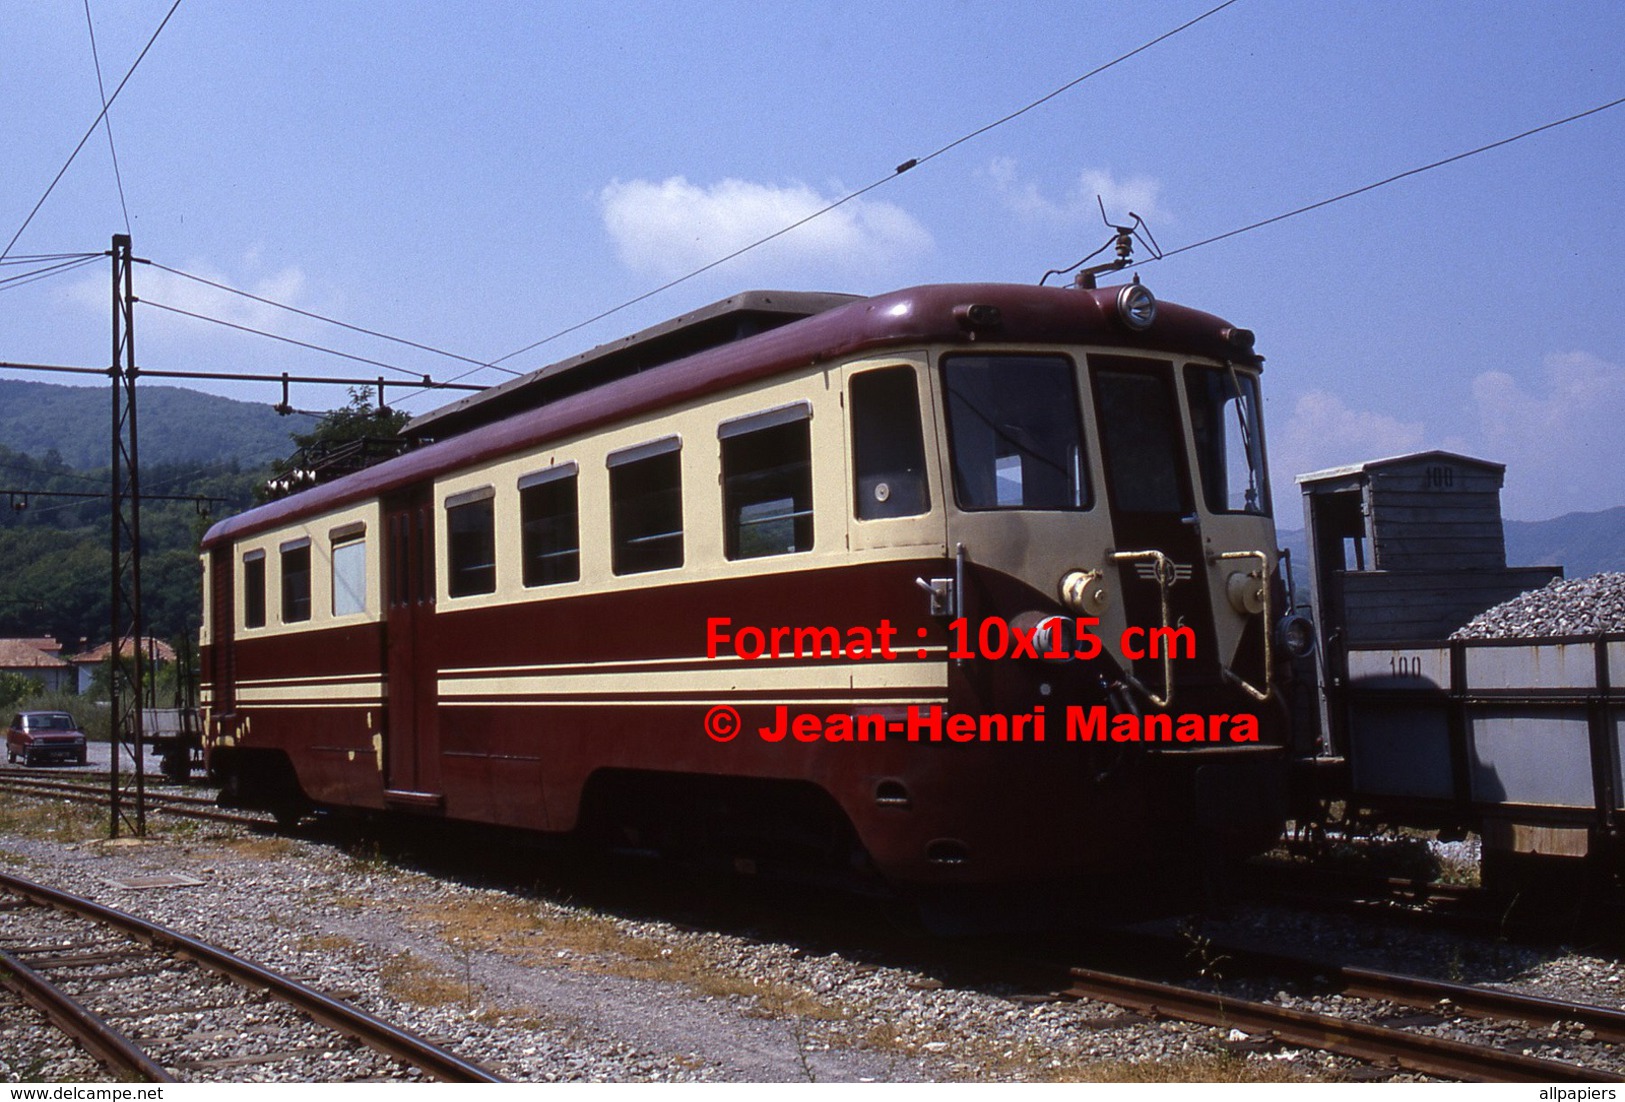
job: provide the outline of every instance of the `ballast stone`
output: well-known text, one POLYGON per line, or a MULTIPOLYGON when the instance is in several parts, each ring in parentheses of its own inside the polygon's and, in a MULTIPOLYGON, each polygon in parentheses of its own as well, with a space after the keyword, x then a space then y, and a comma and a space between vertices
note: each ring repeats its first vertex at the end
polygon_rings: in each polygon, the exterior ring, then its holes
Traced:
POLYGON ((1566 580, 1554 580, 1545 587, 1527 592, 1483 612, 1451 635, 1451 639, 1485 639, 1540 638, 1625 632, 1625 573, 1613 572, 1566 580))

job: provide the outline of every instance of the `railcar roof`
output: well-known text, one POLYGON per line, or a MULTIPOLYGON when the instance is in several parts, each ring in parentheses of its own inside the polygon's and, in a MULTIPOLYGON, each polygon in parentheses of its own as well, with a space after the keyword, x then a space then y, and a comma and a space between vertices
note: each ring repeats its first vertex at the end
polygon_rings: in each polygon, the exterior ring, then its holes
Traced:
POLYGON ((1088 345, 1256 362, 1229 343, 1230 324, 1215 315, 1160 301, 1154 322, 1144 331, 1131 330, 1118 319, 1114 301, 1120 287, 1093 289, 986 283, 929 285, 848 301, 809 316, 533 405, 520 403, 528 376, 508 385, 509 399, 489 404, 507 415, 412 450, 402 456, 221 521, 204 536, 203 548, 372 498, 565 436, 587 432, 729 388, 820 362, 885 350, 946 343, 975 348, 979 343, 1088 345), (961 321, 966 305, 996 306, 998 326, 973 330, 961 321))
POLYGON ((746 291, 502 383, 415 418, 402 428, 402 434, 414 440, 440 439, 597 386, 797 321, 858 300, 858 295, 814 292, 746 291))

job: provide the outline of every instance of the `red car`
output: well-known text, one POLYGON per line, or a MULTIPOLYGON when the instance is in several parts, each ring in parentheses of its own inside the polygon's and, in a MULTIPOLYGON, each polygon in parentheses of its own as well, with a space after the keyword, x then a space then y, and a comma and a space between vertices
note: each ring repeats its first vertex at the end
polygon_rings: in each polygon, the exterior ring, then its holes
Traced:
POLYGON ((47 761, 60 761, 83 765, 87 762, 86 737, 69 713, 56 711, 32 711, 15 714, 6 735, 7 761, 13 763, 22 760, 28 767, 47 761))

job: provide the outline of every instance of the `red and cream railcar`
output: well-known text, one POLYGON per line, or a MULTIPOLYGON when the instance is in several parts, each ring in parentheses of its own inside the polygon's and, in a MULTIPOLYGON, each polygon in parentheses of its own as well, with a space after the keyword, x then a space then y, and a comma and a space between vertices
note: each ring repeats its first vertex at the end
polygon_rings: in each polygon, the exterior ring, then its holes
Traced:
POLYGON ((748 294, 451 405, 408 426, 422 445, 396 459, 218 523, 203 540, 209 768, 235 799, 293 813, 309 807, 394 811, 674 849, 702 847, 753 863, 780 858, 870 868, 896 885, 985 885, 1141 872, 1185 854, 1242 854, 1270 842, 1280 822, 1287 736, 1278 680, 1276 545, 1265 474, 1256 357, 1250 333, 1132 286, 1095 290, 996 285, 927 286, 874 297, 748 294))

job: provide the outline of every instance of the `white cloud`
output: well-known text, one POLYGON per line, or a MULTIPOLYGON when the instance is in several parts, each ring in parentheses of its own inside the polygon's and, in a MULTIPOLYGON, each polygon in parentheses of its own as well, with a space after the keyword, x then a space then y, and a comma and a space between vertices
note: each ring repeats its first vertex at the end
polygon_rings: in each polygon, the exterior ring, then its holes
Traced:
MULTIPOLYGON (((680 276, 790 226, 833 202, 838 195, 826 196, 803 184, 779 186, 729 178, 705 188, 676 175, 660 182, 641 180, 611 182, 598 194, 602 217, 622 262, 632 269, 665 277, 680 276)), ((858 198, 847 202, 740 258, 758 268, 766 264, 831 267, 845 273, 862 274, 892 269, 932 248, 931 236, 917 220, 895 204, 858 198)))
MULTIPOLYGON (((134 273, 135 295, 146 308, 142 317, 143 337, 185 333, 191 337, 205 331, 224 332, 219 326, 161 309, 160 305, 245 327, 298 336, 312 324, 296 314, 150 266, 138 266, 134 273)), ((254 278, 225 273, 208 263, 192 263, 181 268, 202 279, 244 290, 265 299, 311 310, 306 298, 307 282, 302 269, 292 265, 254 278)), ((67 293, 74 303, 105 316, 108 309, 108 287, 105 277, 96 277, 74 284, 67 293)), ((246 256, 243 267, 250 270, 258 266, 257 250, 246 256)))
POLYGON ((1288 526, 1295 526, 1296 474, 1432 448, 1459 452, 1507 466, 1502 498, 1503 514, 1510 519, 1541 519, 1576 511, 1595 511, 1625 504, 1625 465, 1619 463, 1621 410, 1625 410, 1625 368, 1583 351, 1546 356, 1538 380, 1521 380, 1506 371, 1483 372, 1472 381, 1470 406, 1439 406, 1426 423, 1353 407, 1332 393, 1318 389, 1301 395, 1287 418, 1272 417, 1269 440, 1278 514, 1288 526))
POLYGON ((1585 351, 1548 355, 1542 365, 1542 379, 1529 387, 1505 371, 1486 372, 1473 379, 1472 394, 1477 413, 1478 455, 1508 465, 1502 503, 1507 516, 1523 519, 1545 518, 1572 511, 1593 511, 1625 503, 1625 465, 1620 464, 1621 410, 1625 408, 1625 369, 1585 351))
POLYGON ((1276 511, 1285 526, 1294 528, 1299 490, 1294 480, 1300 474, 1423 449, 1426 436, 1424 425, 1419 421, 1407 421, 1384 414, 1351 408, 1340 397, 1323 390, 1313 390, 1301 395, 1284 423, 1273 419, 1267 435, 1276 511))
POLYGON ((1144 175, 1118 179, 1110 169, 1085 169, 1065 195, 1055 199, 1044 195, 1035 183, 1020 179, 1016 160, 998 157, 989 165, 989 172, 1007 208, 1025 219, 1055 226, 1072 226, 1087 222, 1099 225, 1102 203, 1108 219, 1115 223, 1128 223, 1130 212, 1136 213, 1155 230, 1157 225, 1173 223, 1175 218, 1160 203, 1161 182, 1144 175))
POLYGON ((1278 433, 1270 439, 1276 454, 1284 452, 1293 457, 1289 469, 1299 473, 1411 451, 1422 447, 1425 436, 1424 425, 1418 421, 1406 421, 1384 414, 1352 408, 1337 396, 1321 389, 1300 395, 1283 433, 1278 433))

